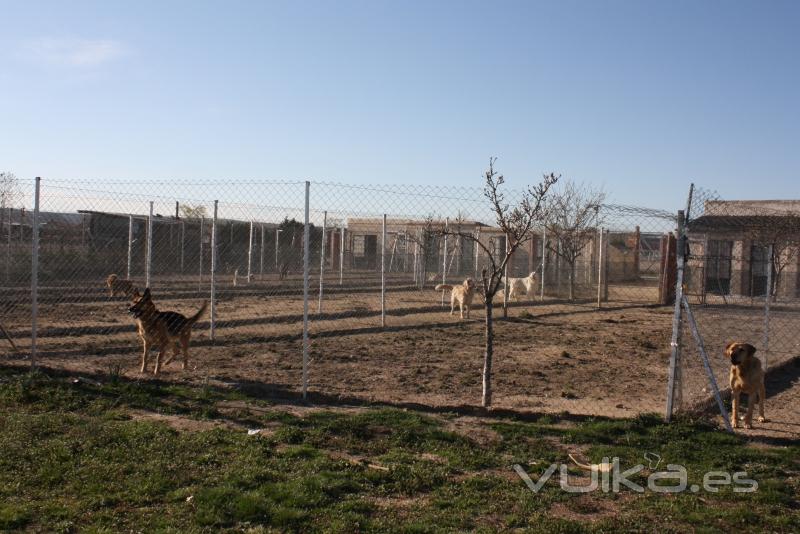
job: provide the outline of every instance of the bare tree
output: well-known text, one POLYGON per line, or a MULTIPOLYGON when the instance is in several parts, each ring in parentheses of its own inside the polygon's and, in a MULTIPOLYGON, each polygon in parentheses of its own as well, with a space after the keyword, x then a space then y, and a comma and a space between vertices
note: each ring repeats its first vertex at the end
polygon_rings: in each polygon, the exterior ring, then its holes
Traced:
POLYGON ((602 189, 598 189, 582 184, 576 184, 570 180, 565 180, 560 188, 552 193, 547 204, 547 222, 546 227, 549 238, 547 248, 566 263, 569 269, 569 300, 575 300, 575 279, 576 263, 587 245, 593 240, 595 233, 592 229, 602 223, 599 209, 606 199, 606 194, 602 189))
POLYGON ((771 214, 767 216, 758 216, 752 217, 748 234, 752 241, 765 247, 772 247, 771 267, 773 270, 772 287, 768 289, 769 294, 773 299, 777 297, 778 288, 785 268, 796 261, 800 248, 800 215, 788 214, 771 214))
POLYGON ((181 215, 185 218, 199 218, 207 216, 207 211, 206 206, 200 204, 196 205, 186 204, 182 203, 180 206, 180 211, 181 215))
POLYGON ((5 234, 4 224, 8 225, 8 234, 10 237, 11 229, 11 209, 22 197, 22 195, 16 175, 10 172, 0 172, 0 234, 5 234))
POLYGON ((443 227, 439 229, 433 215, 429 215, 424 218, 424 223, 418 232, 408 234, 406 239, 417 247, 417 288, 424 289, 427 277, 427 265, 431 256, 438 245, 437 239, 443 232, 443 227))
POLYGON ((482 407, 490 407, 492 399, 491 379, 493 356, 493 300, 503 282, 506 265, 517 249, 532 238, 531 229, 534 224, 542 219, 543 203, 549 189, 560 178, 554 174, 545 174, 541 182, 535 186, 530 186, 523 191, 521 197, 513 207, 507 203, 501 189, 504 183, 504 177, 493 169, 496 158, 490 158, 489 166, 484 175, 484 196, 489 200, 496 224, 506 237, 507 245, 503 251, 497 251, 492 243, 482 243, 471 229, 462 228, 461 219, 456 221, 446 229, 439 230, 444 234, 457 236, 464 240, 471 240, 481 249, 488 259, 488 264, 481 270, 482 294, 485 304, 485 342, 484 363, 482 375, 482 407))
POLYGON ((16 175, 10 172, 0 172, 0 209, 11 207, 21 199, 22 195, 17 177, 16 175))

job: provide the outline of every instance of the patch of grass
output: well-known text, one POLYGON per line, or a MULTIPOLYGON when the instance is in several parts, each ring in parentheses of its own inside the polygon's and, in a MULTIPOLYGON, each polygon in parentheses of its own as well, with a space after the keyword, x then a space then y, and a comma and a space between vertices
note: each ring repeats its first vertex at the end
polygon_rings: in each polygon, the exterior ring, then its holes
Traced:
MULTIPOLYGON (((480 442, 467 433, 448 431, 457 414, 432 417, 414 411, 384 408, 353 411, 316 411, 299 418, 236 392, 201 386, 138 384, 114 377, 104 384, 73 384, 68 376, 25 373, 0 366, 0 530, 65 531, 213 531, 222 530, 351 532, 362 531, 433 532, 490 532, 513 529, 564 532, 624 530, 654 531, 723 530, 747 529, 790 532, 799 530, 800 446, 758 448, 699 421, 680 419, 667 426, 655 415, 626 420, 596 419, 570 425, 547 416, 532 422, 486 419, 480 442), (685 465, 691 482, 701 482, 704 473, 711 470, 744 471, 760 485, 756 493, 705 492, 674 495, 595 492, 578 500, 560 489, 557 474, 534 495, 512 471, 513 464, 522 464, 535 481, 550 463, 568 462, 566 452, 578 446, 591 463, 617 456, 624 467, 646 462, 643 453, 656 453, 664 462, 685 465), (157 412, 195 419, 225 419, 229 425, 243 420, 250 427, 269 427, 270 433, 248 436, 242 427, 180 432, 164 423, 135 419, 132 410, 157 412), (235 410, 221 408, 235 400, 235 410)), ((645 485, 645 472, 633 480, 645 485)))
POLYGON ((8 502, 6 503, 0 503, 0 529, 7 530, 20 529, 26 525, 32 517, 27 507, 20 505, 16 505, 8 502))

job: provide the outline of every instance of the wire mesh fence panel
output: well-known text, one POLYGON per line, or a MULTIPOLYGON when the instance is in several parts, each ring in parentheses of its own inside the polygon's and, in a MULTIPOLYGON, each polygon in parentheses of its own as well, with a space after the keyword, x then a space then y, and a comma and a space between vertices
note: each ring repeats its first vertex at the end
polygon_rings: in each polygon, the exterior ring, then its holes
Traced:
MULTIPOLYGON (((359 187, 314 183, 310 195, 314 220, 336 221, 325 235, 325 244, 312 241, 312 248, 326 251, 325 278, 321 312, 312 318, 311 390, 344 397, 443 406, 469 405, 480 402, 484 339, 481 272, 506 251, 507 243, 481 190, 464 188, 359 187), (461 319, 458 301, 451 316, 451 286, 458 286, 471 277, 478 283, 469 318, 461 319), (436 291, 441 283, 449 288, 436 291)), ((497 331, 494 405, 501 408, 623 415, 663 409, 664 349, 668 335, 668 314, 657 308, 660 273, 659 241, 674 229, 674 217, 659 211, 605 206, 607 224, 602 242, 597 224, 559 235, 543 218, 509 260, 508 277, 517 279, 524 290, 505 296, 502 291, 495 297, 496 315, 503 316, 502 305, 508 298, 508 319, 497 331), (629 376, 616 385, 618 364, 641 352, 655 360, 637 376, 629 376), (644 274, 640 272, 641 228, 647 228, 650 250, 644 274), (560 254, 558 235, 569 246, 578 237, 581 241, 573 255, 560 254), (624 310, 611 318, 605 311, 598 313, 598 279, 602 280, 601 305, 608 311, 624 310), (570 278, 574 285, 570 299, 570 278)))
MULTIPOLYGON (((33 204, 34 182, 29 180, 20 180, 20 193, 13 203, 4 201, 0 209, 0 248, 2 256, 2 291, 0 298, 0 322, 14 339, 15 332, 17 340, 15 344, 26 349, 30 339, 31 321, 31 261, 32 219, 30 209, 33 204), (18 338, 25 338, 24 342, 18 338)), ((0 350, 13 352, 13 348, 4 340, 0 340, 3 344, 0 350)))
MULTIPOLYGON (((494 407, 512 410, 618 416, 663 411, 670 321, 669 284, 674 285, 674 216, 660 210, 604 204, 587 207, 588 218, 578 222, 547 207, 517 243, 499 228, 496 214, 481 189, 461 187, 359 186, 315 182, 308 185, 308 227, 305 223, 306 182, 124 182, 88 183, 42 180, 39 235, 39 356, 42 364, 98 374, 115 370, 139 377, 144 350, 131 309, 133 293, 148 290, 155 308, 194 319, 186 371, 182 355, 166 364, 181 340, 165 347, 160 370, 168 380, 202 380, 262 390, 270 394, 299 395, 306 387, 312 398, 459 407, 480 405, 486 317, 482 277, 513 248, 502 287, 494 299, 495 330, 494 407), (463 290, 470 294, 461 318, 460 298, 450 299, 463 290), (304 324, 310 339, 304 346, 304 324)), ((31 228, 26 225, 30 195, 8 211, 1 233, 7 238, 2 320, 22 347, 31 338, 31 228)), ((506 191, 505 202, 513 207, 522 199, 520 191, 506 191)), ((148 372, 153 372, 155 353, 147 355, 148 372)))
MULTIPOLYGON (((796 435, 800 426, 800 413, 794 408, 800 398, 800 389, 796 385, 800 372, 800 266, 797 259, 800 242, 800 203, 793 201, 723 201, 713 192, 695 187, 691 201, 691 213, 687 224, 688 254, 685 291, 709 356, 714 375, 727 402, 731 393, 729 376, 732 363, 723 351, 730 342, 748 343, 756 348, 755 356, 766 373, 766 403, 768 423, 754 423, 754 433, 776 436, 796 435)), ((709 383, 699 361, 696 346, 685 324, 682 338, 686 341, 682 356, 682 408, 689 410, 707 409, 711 405, 709 383)), ((714 409, 709 414, 720 413, 714 409)))

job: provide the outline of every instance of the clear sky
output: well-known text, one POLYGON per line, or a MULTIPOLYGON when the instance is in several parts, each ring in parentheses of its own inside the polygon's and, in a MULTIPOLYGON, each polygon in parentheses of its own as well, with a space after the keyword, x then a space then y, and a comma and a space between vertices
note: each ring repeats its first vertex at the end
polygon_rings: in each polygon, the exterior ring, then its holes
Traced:
POLYGON ((800 198, 800 2, 644 1, 474 2, 302 1, 280 2, 30 2, 0 0, 0 167, 23 178, 98 179, 308 179, 361 184, 401 183, 479 185, 489 155, 499 156, 498 166, 513 187, 532 182, 548 171, 606 187, 612 201, 674 210, 684 203, 689 181, 718 190, 724 198, 800 198))

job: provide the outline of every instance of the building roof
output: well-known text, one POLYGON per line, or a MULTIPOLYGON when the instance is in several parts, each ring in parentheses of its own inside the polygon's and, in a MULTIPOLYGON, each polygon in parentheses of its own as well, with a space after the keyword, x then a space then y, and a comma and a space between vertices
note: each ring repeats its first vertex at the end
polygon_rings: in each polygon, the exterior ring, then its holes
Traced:
MULTIPOLYGON (((396 232, 403 232, 409 230, 417 230, 422 229, 429 223, 424 219, 400 218, 387 218, 387 231, 396 232)), ((365 232, 372 231, 379 232, 382 226, 382 218, 378 217, 374 218, 357 218, 349 217, 346 224, 348 230, 358 232, 365 232)), ((477 228, 481 228, 481 231, 500 231, 499 228, 489 226, 482 222, 471 220, 460 221, 460 226, 467 231, 477 228)), ((442 228, 445 224, 445 219, 435 219, 429 222, 436 228, 442 228)), ((450 220, 451 230, 457 222, 450 220)))
POLYGON ((782 215, 789 214, 800 215, 800 200, 707 200, 704 205, 704 213, 710 215, 729 215, 734 216, 757 215, 782 215))
MULTIPOLYGON (((387 218, 387 225, 399 225, 422 226, 428 223, 425 219, 400 218, 387 218)), ((369 218, 363 217, 359 218, 355 217, 351 217, 347 219, 348 225, 369 225, 382 224, 382 217, 377 217, 369 218)), ((460 225, 472 227, 477 226, 487 227, 488 225, 478 221, 470 220, 463 220, 460 225)), ((434 219, 430 222, 437 225, 443 225, 447 221, 441 219, 434 219)), ((451 220, 449 224, 455 224, 455 221, 451 220)))
MULTIPOLYGON (((179 221, 196 222, 200 221, 200 217, 183 217, 177 218, 173 215, 166 216, 158 214, 154 214, 153 219, 158 221, 181 222, 179 221)), ((78 214, 86 214, 99 216, 120 217, 127 219, 131 214, 126 213, 108 212, 89 210, 78 210, 78 214)), ((249 224, 250 220, 245 220, 218 218, 217 222, 221 224, 233 223, 249 224)), ((257 225, 272 229, 281 226, 277 223, 264 223, 257 221, 253 221, 257 225)), ((133 219, 146 220, 149 215, 143 215, 133 214, 133 219)), ((212 217, 206 216, 205 219, 207 222, 211 221, 212 217)))
POLYGON ((740 232, 757 230, 795 232, 800 233, 800 215, 788 214, 786 215, 704 215, 690 221, 687 226, 688 233, 723 232, 740 232))
MULTIPOLYGON (((81 215, 77 213, 67 213, 59 212, 39 211, 39 223, 43 225, 50 224, 60 224, 65 225, 80 224, 82 219, 81 215)), ((29 210, 23 210, 12 208, 11 226, 19 226, 21 222, 23 227, 30 227, 33 221, 33 211, 29 210)), ((0 218, 5 224, 9 223, 7 214, 3 214, 0 218)))

